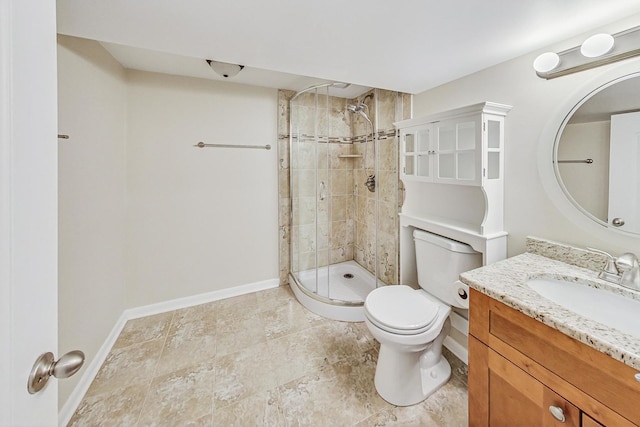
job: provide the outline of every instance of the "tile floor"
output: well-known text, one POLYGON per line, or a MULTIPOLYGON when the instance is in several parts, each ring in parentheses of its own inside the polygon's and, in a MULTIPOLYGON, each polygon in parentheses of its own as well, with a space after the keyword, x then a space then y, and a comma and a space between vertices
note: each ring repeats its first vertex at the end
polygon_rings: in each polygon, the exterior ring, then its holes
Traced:
POLYGON ((369 333, 364 323, 347 323, 324 319, 309 312, 298 303, 288 286, 128 321, 69 424, 73 426, 185 426, 189 425, 218 426, 456 426, 467 426, 467 397, 466 366, 449 353, 444 353, 452 364, 454 374, 448 383, 423 403, 410 407, 396 407, 382 400, 375 391, 373 379, 379 346, 369 333))

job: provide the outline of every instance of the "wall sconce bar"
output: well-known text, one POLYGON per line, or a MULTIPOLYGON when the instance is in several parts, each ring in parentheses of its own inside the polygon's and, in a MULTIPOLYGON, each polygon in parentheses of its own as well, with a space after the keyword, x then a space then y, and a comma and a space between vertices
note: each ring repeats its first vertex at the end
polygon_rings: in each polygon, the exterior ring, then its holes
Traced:
POLYGON ((537 76, 544 79, 551 79, 578 72, 615 62, 634 57, 640 55, 640 25, 613 35, 614 43, 613 48, 608 52, 601 56, 592 58, 584 56, 581 52, 581 45, 558 53, 559 61, 556 67, 548 71, 536 71, 537 76))

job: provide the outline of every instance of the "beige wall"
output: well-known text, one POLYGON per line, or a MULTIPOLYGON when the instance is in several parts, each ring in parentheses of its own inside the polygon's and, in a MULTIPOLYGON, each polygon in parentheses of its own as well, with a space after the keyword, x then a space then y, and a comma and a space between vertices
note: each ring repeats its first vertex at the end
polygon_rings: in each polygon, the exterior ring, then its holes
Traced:
MULTIPOLYGON (((532 68, 532 62, 541 51, 515 59, 414 96, 414 117, 484 101, 492 101, 512 105, 512 109, 506 117, 505 143, 506 147, 505 164, 505 227, 509 234, 509 254, 514 255, 524 251, 526 235, 531 235, 583 246, 592 246, 617 253, 629 250, 640 254, 640 238, 627 236, 620 233, 605 231, 590 221, 582 221, 565 212, 553 198, 543 183, 538 168, 539 144, 552 144, 551 138, 546 137, 545 127, 563 111, 567 114, 564 104, 593 79, 614 72, 616 68, 640 70, 640 60, 636 59, 547 81, 537 77, 532 68)), ((609 26, 605 30, 616 32, 640 24, 640 15, 609 26)), ((580 44, 587 37, 583 35, 551 47, 555 52, 580 44)))
MULTIPOLYGON (((70 136, 69 140, 59 140, 59 350, 60 354, 80 348, 91 361, 125 308, 125 266, 124 257, 125 235, 125 180, 126 96, 125 73, 122 67, 96 42, 70 37, 58 36, 58 82, 59 132, 70 136)), ((59 402, 61 407, 81 376, 77 376, 58 382, 60 390, 59 402)))
MULTIPOLYGON (((97 42, 60 35, 58 46, 59 76, 59 132, 70 135, 70 140, 60 142, 59 188, 59 348, 61 353, 77 348, 83 350, 90 363, 125 309, 271 279, 278 278, 278 243, 277 150, 217 149, 192 147, 199 141, 214 143, 273 145, 276 134, 277 91, 244 85, 124 70, 97 42)), ((60 402, 62 406, 79 379, 79 375, 60 383, 60 402)))
POLYGON ((127 74, 128 96, 127 170, 128 210, 126 255, 127 261, 127 306, 132 307, 278 278, 278 240, 277 150, 214 148, 194 148, 197 142, 230 144, 273 145, 277 130, 277 91, 272 89, 129 70, 127 74))

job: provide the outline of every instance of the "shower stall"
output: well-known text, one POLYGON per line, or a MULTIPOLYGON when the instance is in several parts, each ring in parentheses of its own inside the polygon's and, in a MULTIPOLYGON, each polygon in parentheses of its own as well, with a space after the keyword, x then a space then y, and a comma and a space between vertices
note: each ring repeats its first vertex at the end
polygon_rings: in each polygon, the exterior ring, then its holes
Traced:
POLYGON ((398 242, 398 142, 393 122, 402 119, 407 96, 396 92, 372 89, 354 98, 339 96, 345 85, 324 84, 290 95, 288 106, 288 133, 289 205, 290 211, 288 231, 289 255, 288 282, 299 301, 313 312, 329 318, 346 321, 364 321, 363 303, 368 293, 377 287, 397 282, 398 242))

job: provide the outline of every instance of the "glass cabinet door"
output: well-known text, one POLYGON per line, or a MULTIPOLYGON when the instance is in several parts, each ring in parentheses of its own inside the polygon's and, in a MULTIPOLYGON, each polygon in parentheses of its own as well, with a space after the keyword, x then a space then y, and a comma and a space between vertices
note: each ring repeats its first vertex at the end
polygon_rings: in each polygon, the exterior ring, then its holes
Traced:
POLYGON ((402 134, 402 162, 403 160, 402 169, 403 175, 408 176, 415 176, 415 159, 416 153, 415 151, 417 146, 416 143, 417 135, 411 132, 407 132, 402 134))
POLYGON ((435 177, 436 181, 457 181, 461 183, 471 184, 480 183, 481 141, 481 133, 480 118, 478 116, 441 122, 436 125, 436 162, 435 166, 437 173, 435 177))
POLYGON ((417 147, 416 162, 417 176, 424 178, 432 178, 432 157, 433 151, 431 137, 432 127, 425 127, 417 131, 417 147))
POLYGON ((486 123, 487 141, 487 154, 486 179, 500 179, 502 175, 501 167, 502 161, 501 162, 502 150, 502 122, 499 120, 494 120, 488 119, 486 123))
POLYGON ((425 180, 430 180, 433 175, 433 158, 434 151, 432 145, 432 135, 433 129, 432 125, 427 125, 402 131, 402 168, 403 176, 408 177, 416 177, 425 180))

